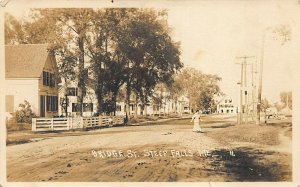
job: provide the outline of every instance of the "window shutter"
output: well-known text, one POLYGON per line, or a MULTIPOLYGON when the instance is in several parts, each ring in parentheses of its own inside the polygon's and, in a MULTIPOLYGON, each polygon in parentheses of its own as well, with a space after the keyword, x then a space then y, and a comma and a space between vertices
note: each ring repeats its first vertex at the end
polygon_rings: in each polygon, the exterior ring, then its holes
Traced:
POLYGON ((43 71, 43 85, 46 85, 46 73, 47 72, 43 71))
POLYGON ((46 96, 46 108, 47 112, 51 111, 51 97, 50 96, 46 96))

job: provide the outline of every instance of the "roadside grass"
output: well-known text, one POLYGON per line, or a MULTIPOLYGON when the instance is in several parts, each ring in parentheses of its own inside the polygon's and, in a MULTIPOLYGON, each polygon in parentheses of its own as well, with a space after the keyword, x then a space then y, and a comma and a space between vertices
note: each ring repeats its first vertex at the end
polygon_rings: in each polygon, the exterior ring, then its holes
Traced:
POLYGON ((279 128, 268 126, 260 126, 253 124, 244 124, 242 125, 238 125, 230 126, 230 128, 214 128, 211 133, 207 133, 207 136, 217 140, 221 143, 224 144, 238 143, 241 142, 254 143, 264 145, 278 145, 279 143, 278 134, 280 130, 279 128))
POLYGON ((181 116, 174 114, 170 115, 162 115, 158 116, 160 115, 148 116, 140 116, 136 118, 133 118, 129 119, 128 123, 130 124, 143 122, 150 121, 156 121, 162 119, 178 118, 181 116))
POLYGON ((7 120, 6 125, 7 131, 26 131, 31 130, 31 124, 25 123, 18 123, 12 120, 8 121, 7 120))

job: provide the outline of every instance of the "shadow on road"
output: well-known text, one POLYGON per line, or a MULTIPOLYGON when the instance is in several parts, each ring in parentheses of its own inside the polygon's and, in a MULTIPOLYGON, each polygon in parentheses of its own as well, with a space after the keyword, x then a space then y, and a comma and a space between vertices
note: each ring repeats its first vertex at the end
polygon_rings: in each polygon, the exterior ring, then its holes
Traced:
POLYGON ((291 181, 292 172, 290 166, 289 168, 289 164, 284 161, 291 162, 290 155, 280 155, 276 152, 270 151, 261 151, 256 149, 248 148, 239 148, 233 151, 235 156, 228 156, 228 150, 218 150, 212 151, 212 155, 217 155, 219 156, 212 161, 211 165, 218 166, 219 170, 214 172, 220 173, 225 173, 230 174, 233 181, 291 181), (282 157, 280 163, 278 161, 275 161, 275 157, 282 157))
POLYGON ((218 125, 215 126, 211 126, 210 128, 225 128, 230 127, 235 125, 229 124, 223 124, 221 125, 216 126, 218 125))

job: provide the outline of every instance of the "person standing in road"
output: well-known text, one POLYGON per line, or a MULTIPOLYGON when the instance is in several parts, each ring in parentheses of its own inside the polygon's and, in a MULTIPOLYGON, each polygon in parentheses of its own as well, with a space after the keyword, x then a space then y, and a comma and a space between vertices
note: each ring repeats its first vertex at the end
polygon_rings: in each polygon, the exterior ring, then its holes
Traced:
POLYGON ((200 112, 198 109, 193 116, 191 122, 195 121, 194 122, 193 132, 203 132, 200 126, 200 112))

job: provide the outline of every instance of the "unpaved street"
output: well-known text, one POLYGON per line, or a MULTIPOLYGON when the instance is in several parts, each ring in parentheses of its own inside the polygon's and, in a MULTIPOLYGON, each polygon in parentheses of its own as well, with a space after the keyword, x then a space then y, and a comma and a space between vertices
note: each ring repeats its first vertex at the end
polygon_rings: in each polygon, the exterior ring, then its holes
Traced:
MULTIPOLYGON (((235 117, 230 117, 216 115, 203 117, 202 126, 205 133, 192 133, 192 124, 189 119, 175 120, 152 125, 134 126, 127 126, 66 133, 33 134, 29 135, 36 138, 33 142, 7 146, 7 181, 92 181, 96 182, 105 181, 225 181, 291 181, 292 173, 291 124, 290 120, 282 121, 267 125, 258 126, 253 124, 241 125, 236 125, 235 117)), ((12 137, 17 137, 17 134, 8 134, 12 137)))

